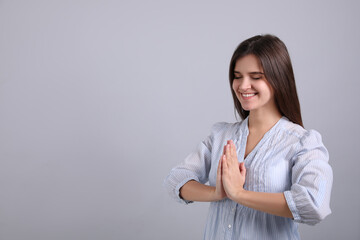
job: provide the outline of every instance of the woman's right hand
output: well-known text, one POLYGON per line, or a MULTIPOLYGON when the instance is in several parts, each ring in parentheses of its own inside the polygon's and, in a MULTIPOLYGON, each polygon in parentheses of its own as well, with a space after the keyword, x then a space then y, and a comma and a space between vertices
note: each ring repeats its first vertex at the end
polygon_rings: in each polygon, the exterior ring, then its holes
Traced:
POLYGON ((223 186, 222 179, 222 159, 225 154, 226 148, 226 146, 224 146, 223 153, 219 161, 217 172, 216 184, 215 191, 215 199, 217 199, 219 201, 227 197, 226 193, 223 186))

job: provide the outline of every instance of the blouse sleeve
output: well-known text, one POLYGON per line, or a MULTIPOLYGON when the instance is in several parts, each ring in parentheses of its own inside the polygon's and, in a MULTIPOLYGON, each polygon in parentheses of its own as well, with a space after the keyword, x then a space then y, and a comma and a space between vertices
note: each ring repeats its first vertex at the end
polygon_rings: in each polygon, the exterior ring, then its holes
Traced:
POLYGON ((180 190, 182 186, 190 180, 194 180, 204 184, 208 181, 208 177, 211 165, 211 158, 212 144, 214 136, 222 123, 218 123, 213 125, 210 136, 209 136, 198 145, 195 151, 188 155, 182 163, 172 169, 169 174, 164 181, 164 186, 170 195, 172 197, 179 202, 188 204, 193 202, 185 200, 180 197, 180 190))
POLYGON ((320 134, 313 130, 309 130, 300 140, 298 145, 297 154, 293 157, 292 178, 292 185, 290 190, 284 193, 287 203, 295 221, 311 225, 315 225, 331 213, 330 206, 330 199, 333 177, 332 167, 328 163, 329 156, 327 150, 323 144, 320 134))

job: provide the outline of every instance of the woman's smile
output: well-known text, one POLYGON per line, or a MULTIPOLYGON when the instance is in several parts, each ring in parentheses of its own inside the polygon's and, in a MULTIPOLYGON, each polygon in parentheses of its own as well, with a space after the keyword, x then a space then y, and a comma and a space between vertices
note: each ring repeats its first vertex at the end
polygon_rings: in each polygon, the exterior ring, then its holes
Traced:
POLYGON ((257 95, 257 93, 241 93, 241 98, 242 96, 243 100, 249 100, 253 98, 253 97, 257 95))

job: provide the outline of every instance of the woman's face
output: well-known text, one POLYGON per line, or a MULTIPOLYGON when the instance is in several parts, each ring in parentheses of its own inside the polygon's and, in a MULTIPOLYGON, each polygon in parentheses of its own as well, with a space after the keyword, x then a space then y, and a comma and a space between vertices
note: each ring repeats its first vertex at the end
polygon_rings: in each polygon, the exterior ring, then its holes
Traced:
POLYGON ((260 62, 256 56, 251 54, 252 55, 247 55, 237 60, 235 65, 234 72, 234 79, 232 87, 237 97, 240 102, 243 109, 247 111, 264 110, 273 108, 275 105, 273 90, 271 86, 266 79, 264 73, 263 69, 260 62))

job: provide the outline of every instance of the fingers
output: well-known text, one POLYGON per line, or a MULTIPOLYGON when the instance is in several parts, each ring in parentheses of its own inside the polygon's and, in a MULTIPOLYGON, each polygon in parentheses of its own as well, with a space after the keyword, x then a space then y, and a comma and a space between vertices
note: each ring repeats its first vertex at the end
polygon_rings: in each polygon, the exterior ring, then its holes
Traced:
POLYGON ((232 153, 232 154, 234 157, 237 156, 236 151, 236 147, 233 141, 231 139, 231 143, 232 149, 231 147, 232 153))
POLYGON ((230 161, 232 160, 231 149, 231 145, 229 144, 229 140, 228 143, 226 146, 226 151, 225 155, 227 160, 230 161))
POLYGON ((239 165, 239 167, 241 175, 245 176, 246 174, 246 170, 244 161, 243 163, 242 161, 239 165))
POLYGON ((223 155, 221 159, 222 163, 222 173, 223 175, 227 173, 229 165, 228 166, 228 162, 226 156, 227 155, 223 155))
POLYGON ((222 159, 221 157, 218 164, 217 175, 219 177, 221 177, 222 167, 222 159))
POLYGON ((229 162, 229 164, 236 165, 237 167, 238 161, 236 151, 236 147, 233 141, 234 140, 228 140, 226 146, 225 153, 226 157, 229 162))
POLYGON ((238 166, 238 162, 236 150, 236 147, 233 141, 234 140, 228 140, 226 145, 224 146, 222 158, 222 169, 225 166, 229 168, 231 167, 235 167, 234 168, 238 166))
POLYGON ((219 166, 221 161, 221 170, 222 172, 223 165, 226 164, 224 158, 224 157, 226 153, 226 149, 227 145, 224 145, 223 150, 222 156, 220 157, 219 164, 219 166))

